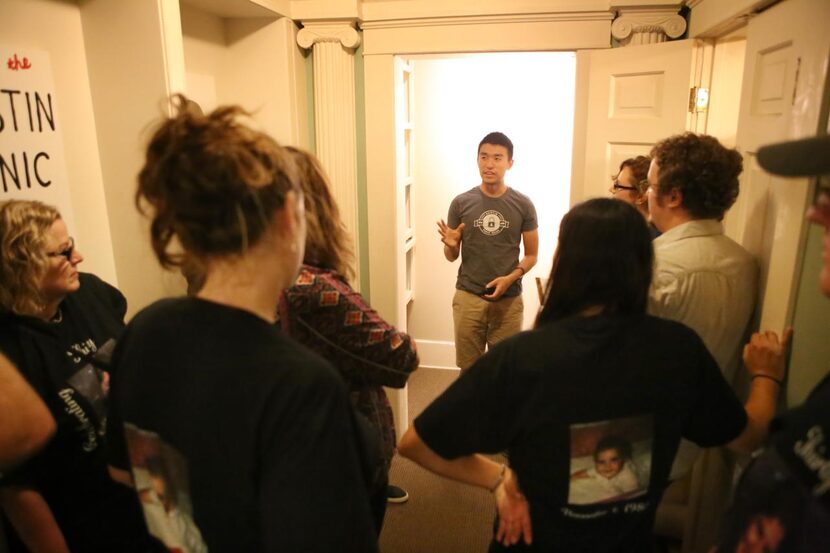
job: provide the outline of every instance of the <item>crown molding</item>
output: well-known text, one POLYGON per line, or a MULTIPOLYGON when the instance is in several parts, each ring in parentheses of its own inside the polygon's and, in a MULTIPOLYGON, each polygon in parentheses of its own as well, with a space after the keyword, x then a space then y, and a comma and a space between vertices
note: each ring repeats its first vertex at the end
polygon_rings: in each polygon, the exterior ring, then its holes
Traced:
POLYGON ((606 11, 594 11, 592 12, 578 12, 500 15, 457 16, 379 20, 369 21, 362 21, 359 26, 363 29, 378 29, 437 26, 488 24, 515 23, 540 23, 570 21, 609 21, 614 18, 614 14, 606 11))

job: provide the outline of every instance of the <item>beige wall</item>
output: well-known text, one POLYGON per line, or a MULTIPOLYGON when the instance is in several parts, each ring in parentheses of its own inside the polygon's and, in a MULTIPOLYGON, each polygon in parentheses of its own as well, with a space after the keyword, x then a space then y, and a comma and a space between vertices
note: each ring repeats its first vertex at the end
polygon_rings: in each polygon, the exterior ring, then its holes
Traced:
POLYGON ((254 123, 281 142, 306 147, 310 141, 305 115, 307 109, 305 63, 303 52, 296 43, 297 26, 288 18, 222 18, 182 4, 182 29, 188 94, 193 96, 206 111, 222 104, 238 104, 253 112, 254 123))
POLYGON ((74 3, 56 0, 3 0, 0 4, 0 20, 2 27, 2 42, 7 45, 42 50, 49 53, 57 98, 60 102, 57 106, 63 125, 63 140, 74 222, 70 232, 86 259, 81 266, 82 270, 94 273, 116 286, 118 282, 110 235, 110 224, 107 211, 89 82, 87 78, 87 61, 84 46, 80 9, 74 3))
POLYGON ((176 35, 164 27, 178 27, 178 10, 163 12, 161 3, 142 0, 123 0, 117 3, 106 0, 87 0, 80 6, 88 64, 88 75, 92 96, 111 231, 112 243, 119 285, 130 302, 130 315, 160 297, 184 293, 184 282, 178 275, 161 270, 151 250, 147 220, 138 214, 133 203, 136 186, 136 177, 143 163, 143 152, 152 123, 168 112, 165 100, 171 92, 183 89, 184 78, 180 73, 183 62, 180 42, 171 41, 176 35))
POLYGON ((305 59, 295 40, 296 26, 288 19, 223 19, 185 7, 183 36, 178 2, 138 0, 87 0, 77 3, 65 0, 4 0, 0 5, 4 44, 47 51, 51 58, 60 113, 64 122, 64 140, 74 224, 70 230, 86 257, 83 268, 119 286, 129 300, 131 314, 159 297, 183 293, 183 282, 178 275, 160 270, 149 246, 147 221, 136 212, 133 203, 137 174, 143 162, 143 150, 153 123, 168 111, 164 99, 173 92, 186 90, 186 71, 197 75, 195 88, 213 89, 213 102, 239 103, 256 112, 254 122, 282 142, 308 146, 305 59))

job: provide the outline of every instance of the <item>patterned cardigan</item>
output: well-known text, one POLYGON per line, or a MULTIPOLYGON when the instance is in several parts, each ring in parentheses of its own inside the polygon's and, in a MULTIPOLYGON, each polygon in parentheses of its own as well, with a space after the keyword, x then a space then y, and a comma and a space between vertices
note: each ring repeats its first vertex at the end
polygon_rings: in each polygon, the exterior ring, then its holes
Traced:
POLYGON ((348 385, 355 408, 367 418, 378 432, 387 470, 395 450, 395 432, 392 411, 383 386, 402 388, 419 363, 414 341, 406 334, 398 331, 380 318, 361 295, 353 290, 341 275, 333 271, 304 264, 295 284, 284 292, 279 305, 279 323, 284 332, 324 357, 338 369, 348 385))

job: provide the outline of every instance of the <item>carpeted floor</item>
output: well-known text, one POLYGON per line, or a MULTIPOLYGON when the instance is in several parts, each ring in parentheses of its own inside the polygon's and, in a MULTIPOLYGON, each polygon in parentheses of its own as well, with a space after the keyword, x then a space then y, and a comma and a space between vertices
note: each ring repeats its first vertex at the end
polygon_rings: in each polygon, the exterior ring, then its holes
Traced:
MULTIPOLYGON (((482 553, 487 551, 492 535, 492 524, 495 514, 495 504, 488 491, 438 477, 408 460, 396 455, 393 461, 389 482, 399 486, 410 492, 410 500, 403 504, 389 504, 380 541, 380 553, 482 553)), ((420 368, 409 379, 409 396, 410 418, 416 416, 458 377, 459 372, 447 370, 420 368)), ((681 544, 672 542, 657 542, 655 546, 654 553, 679 553, 681 544)))
MULTIPOLYGON (((380 541, 381 553, 480 553, 486 551, 491 539, 495 505, 491 495, 485 490, 462 484, 436 476, 408 460, 396 455, 393 461, 389 482, 399 486, 410 492, 410 500, 403 504, 389 504, 380 541)), ((421 368, 414 373, 409 381, 409 407, 412 418, 418 414, 459 375, 457 371, 421 368)))

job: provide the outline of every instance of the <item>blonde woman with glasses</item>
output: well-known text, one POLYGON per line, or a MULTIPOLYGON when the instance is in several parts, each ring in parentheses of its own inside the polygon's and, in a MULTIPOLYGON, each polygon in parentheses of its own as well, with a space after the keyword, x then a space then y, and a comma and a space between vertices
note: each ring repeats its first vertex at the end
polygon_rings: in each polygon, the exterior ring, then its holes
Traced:
POLYGON ((93 275, 78 272, 78 265, 84 260, 57 209, 36 201, 11 200, 0 203, 0 352, 13 363, 48 407, 58 427, 55 436, 42 451, 14 470, 0 475, 0 500, 8 527, 10 551, 144 551, 149 539, 129 490, 108 477, 103 441, 107 374, 96 366, 122 328, 127 301, 119 291, 93 275))

